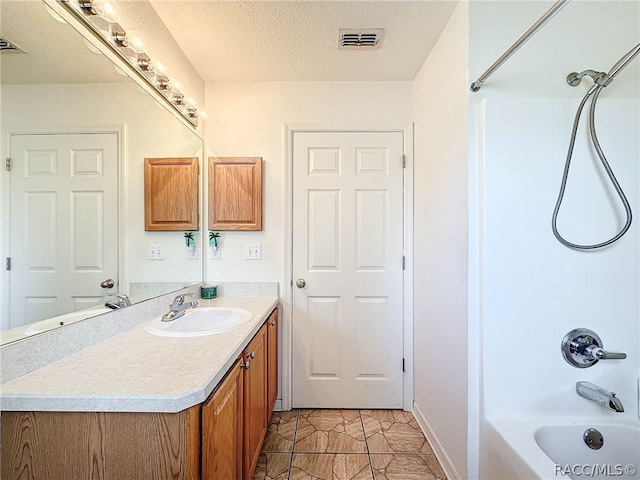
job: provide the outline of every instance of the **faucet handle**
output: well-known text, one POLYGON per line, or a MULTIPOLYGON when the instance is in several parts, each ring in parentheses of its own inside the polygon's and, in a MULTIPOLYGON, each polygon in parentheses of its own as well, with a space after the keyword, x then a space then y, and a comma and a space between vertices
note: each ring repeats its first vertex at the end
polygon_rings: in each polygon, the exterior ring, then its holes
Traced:
POLYGON ((585 348, 585 353, 589 355, 598 360, 623 359, 627 359, 627 354, 622 352, 609 352, 595 345, 591 345, 585 348))
POLYGON ((178 306, 183 304, 185 300, 185 297, 189 297, 195 295, 192 293, 183 293, 185 294, 180 294, 175 297, 171 305, 171 307, 178 306))
POLYGON ((623 359, 627 358, 626 353, 618 352, 608 352, 602 348, 603 344, 599 336, 594 332, 588 329, 582 328, 578 328, 569 332, 564 338, 561 347, 564 358, 570 364, 578 368, 586 368, 591 366, 601 360, 608 360, 623 359))

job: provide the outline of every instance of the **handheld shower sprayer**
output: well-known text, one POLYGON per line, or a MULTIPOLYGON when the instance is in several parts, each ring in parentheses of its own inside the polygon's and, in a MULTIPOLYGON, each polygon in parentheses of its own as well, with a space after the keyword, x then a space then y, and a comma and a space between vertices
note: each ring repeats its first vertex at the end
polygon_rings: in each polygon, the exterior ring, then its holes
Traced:
POLYGON ((583 77, 587 76, 591 77, 594 83, 581 102, 576 113, 562 179, 557 201, 552 217, 552 231, 559 242, 568 247, 579 250, 591 250, 601 248, 611 244, 618 240, 629 230, 632 220, 632 213, 630 205, 609 164, 600 145, 595 128, 595 111, 597 100, 603 88, 607 86, 630 62, 640 54, 640 43, 626 54, 610 69, 609 73, 600 72, 593 70, 586 70, 580 73, 572 72, 567 77, 567 83, 574 87, 580 84, 583 77), (557 218, 563 200, 568 178, 569 170, 575 144, 579 121, 584 107, 589 99, 591 99, 588 120, 588 126, 592 145, 626 212, 626 221, 621 230, 613 237, 603 242, 590 245, 583 245, 570 242, 561 236, 557 228, 557 218))

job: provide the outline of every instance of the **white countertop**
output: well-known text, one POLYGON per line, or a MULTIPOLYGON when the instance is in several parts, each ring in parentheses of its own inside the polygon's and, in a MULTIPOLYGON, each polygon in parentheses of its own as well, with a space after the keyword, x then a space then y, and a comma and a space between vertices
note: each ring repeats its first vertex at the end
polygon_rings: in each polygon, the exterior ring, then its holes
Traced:
POLYGON ((107 411, 130 412, 178 412, 204 401, 214 389, 278 303, 278 297, 223 297, 212 300, 199 300, 199 306, 229 306, 247 309, 254 314, 252 321, 231 331, 209 336, 179 338, 157 336, 147 332, 143 324, 3 385, 0 394, 0 409, 7 411, 107 411))

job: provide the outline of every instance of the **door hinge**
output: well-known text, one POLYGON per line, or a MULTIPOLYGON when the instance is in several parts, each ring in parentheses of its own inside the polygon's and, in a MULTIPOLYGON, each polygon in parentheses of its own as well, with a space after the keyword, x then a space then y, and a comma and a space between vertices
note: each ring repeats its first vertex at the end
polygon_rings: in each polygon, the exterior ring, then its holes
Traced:
POLYGON ((404 153, 402 156, 402 167, 405 168, 406 168, 406 156, 404 153))
POLYGON ((11 257, 6 257, 6 270, 10 271, 11 269, 11 257))
POLYGON ((5 167, 6 171, 11 171, 11 159, 10 157, 6 157, 5 162, 5 167))
POLYGON ((403 357, 402 362, 402 371, 405 372, 405 360, 403 357))
POLYGON ((406 258, 403 254, 402 261, 402 269, 405 270, 406 268, 406 258))

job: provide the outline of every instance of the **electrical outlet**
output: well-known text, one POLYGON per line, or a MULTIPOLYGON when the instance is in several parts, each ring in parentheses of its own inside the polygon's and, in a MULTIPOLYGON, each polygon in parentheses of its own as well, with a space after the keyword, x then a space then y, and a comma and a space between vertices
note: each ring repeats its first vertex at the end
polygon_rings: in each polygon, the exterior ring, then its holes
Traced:
POLYGON ((257 260, 261 259, 261 243, 255 243, 253 244, 245 244, 245 259, 250 260, 257 260))
POLYGON ((149 246, 148 259, 153 260, 163 260, 164 258, 164 245, 162 244, 149 244, 149 246))
POLYGON ((221 260, 221 247, 219 246, 209 246, 209 259, 221 260))
POLYGON ((195 260, 199 259, 199 250, 194 246, 189 246, 191 247, 187 247, 187 259, 191 260, 195 260))

